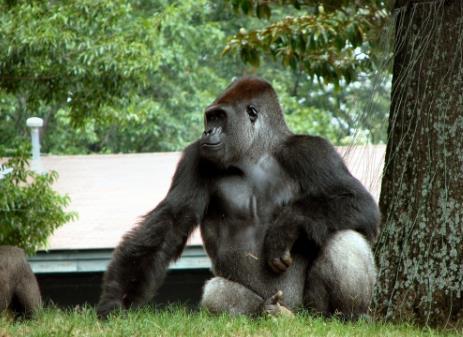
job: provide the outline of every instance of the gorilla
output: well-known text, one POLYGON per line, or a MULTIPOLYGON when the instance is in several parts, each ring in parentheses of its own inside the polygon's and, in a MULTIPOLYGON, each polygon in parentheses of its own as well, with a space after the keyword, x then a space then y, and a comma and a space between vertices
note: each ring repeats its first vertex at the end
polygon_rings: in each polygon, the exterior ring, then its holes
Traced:
POLYGON ((39 287, 36 279, 26 259, 26 255, 22 249, 11 246, 0 246, 0 313, 8 309, 12 311, 16 317, 21 317, 30 318, 41 306, 41 297, 39 287))
POLYGON ((347 318, 355 318, 367 312, 375 280, 375 265, 370 245, 378 234, 380 214, 375 201, 358 180, 351 175, 334 147, 325 139, 314 136, 293 134, 286 125, 276 93, 269 83, 258 78, 246 77, 236 81, 204 111, 205 130, 201 137, 186 148, 177 167, 167 196, 133 229, 125 235, 115 251, 104 277, 103 290, 97 310, 99 318, 105 318, 114 310, 140 306, 150 299, 163 281, 169 263, 179 257, 191 232, 199 225, 205 249, 212 262, 214 277, 205 284, 201 305, 211 312, 252 315, 269 314, 273 315, 288 314, 297 309, 304 308, 323 315, 339 314, 347 318))

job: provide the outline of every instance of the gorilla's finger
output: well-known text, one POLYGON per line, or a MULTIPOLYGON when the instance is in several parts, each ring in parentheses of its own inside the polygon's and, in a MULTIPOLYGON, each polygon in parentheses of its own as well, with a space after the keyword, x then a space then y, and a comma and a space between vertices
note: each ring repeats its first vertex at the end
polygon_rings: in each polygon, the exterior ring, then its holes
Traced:
POLYGON ((281 258, 282 262, 288 267, 292 265, 293 261, 289 250, 287 250, 281 258))
POLYGON ((283 300, 283 294, 282 290, 278 290, 274 295, 270 297, 269 302, 272 304, 276 304, 283 300))
POLYGON ((285 272, 288 268, 288 265, 287 265, 283 262, 281 258, 274 258, 269 261, 269 265, 272 270, 276 273, 281 273, 285 272))
POLYGON ((273 258, 268 261, 270 268, 276 273, 282 273, 284 272, 292 265, 293 261, 291 254, 289 250, 286 250, 281 257, 273 258))

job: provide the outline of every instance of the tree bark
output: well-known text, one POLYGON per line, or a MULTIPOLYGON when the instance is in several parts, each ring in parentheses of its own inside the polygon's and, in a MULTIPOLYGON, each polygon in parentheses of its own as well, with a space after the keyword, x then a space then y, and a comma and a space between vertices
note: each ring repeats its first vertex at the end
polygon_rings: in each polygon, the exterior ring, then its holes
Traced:
POLYGON ((410 320, 431 325, 444 326, 463 319, 463 107, 463 0, 409 1, 398 0, 395 6, 396 21, 395 46, 391 106, 389 119, 388 140, 380 201, 380 206, 383 216, 383 227, 375 249, 379 270, 379 274, 374 303, 375 311, 383 318, 395 320, 410 320))

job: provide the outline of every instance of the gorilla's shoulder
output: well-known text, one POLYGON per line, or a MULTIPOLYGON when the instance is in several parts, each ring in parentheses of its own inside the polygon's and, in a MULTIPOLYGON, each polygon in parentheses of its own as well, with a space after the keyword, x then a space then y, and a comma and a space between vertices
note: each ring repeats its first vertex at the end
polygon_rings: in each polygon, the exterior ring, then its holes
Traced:
POLYGON ((341 157, 331 143, 323 137, 308 135, 292 135, 281 144, 277 149, 274 155, 277 160, 287 172, 291 176, 301 181, 318 181, 328 176, 334 176, 345 170, 345 166, 341 157))
POLYGON ((333 145, 326 139, 320 136, 306 135, 293 135, 287 138, 277 150, 276 157, 285 156, 290 156, 294 159, 304 160, 305 159, 311 159, 311 161, 315 158, 323 158, 328 159, 329 157, 336 156, 337 153, 333 145))

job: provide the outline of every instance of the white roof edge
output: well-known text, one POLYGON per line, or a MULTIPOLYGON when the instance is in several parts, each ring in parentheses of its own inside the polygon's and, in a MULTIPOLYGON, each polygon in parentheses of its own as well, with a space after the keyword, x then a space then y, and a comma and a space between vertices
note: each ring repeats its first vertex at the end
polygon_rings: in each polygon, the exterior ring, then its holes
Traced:
MULTIPOLYGON (((35 274, 72 273, 104 272, 107 268, 112 256, 112 249, 91 249, 87 250, 77 250, 41 251, 34 256, 27 258, 32 269, 35 274)), ((211 269, 211 264, 209 258, 206 254, 201 246, 187 246, 179 259, 169 266, 169 270, 184 270, 211 269)))

